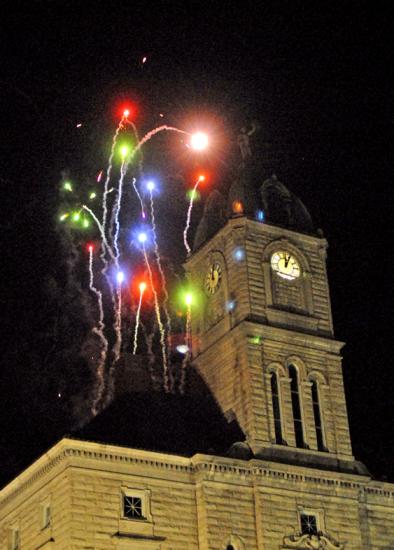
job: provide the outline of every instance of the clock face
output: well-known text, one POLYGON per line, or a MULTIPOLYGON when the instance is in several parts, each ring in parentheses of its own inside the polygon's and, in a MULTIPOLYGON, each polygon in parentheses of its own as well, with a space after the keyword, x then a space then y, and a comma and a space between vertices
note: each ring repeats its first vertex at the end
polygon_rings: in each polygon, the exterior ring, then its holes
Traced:
POLYGON ((299 277, 301 272, 299 264, 297 260, 292 254, 287 251, 278 251, 274 252, 271 258, 271 266, 273 270, 281 277, 288 280, 293 280, 299 277))
POLYGON ((210 267, 206 276, 205 281, 205 288, 208 294, 213 294, 217 291, 220 286, 222 274, 222 270, 220 265, 218 262, 214 262, 210 267))

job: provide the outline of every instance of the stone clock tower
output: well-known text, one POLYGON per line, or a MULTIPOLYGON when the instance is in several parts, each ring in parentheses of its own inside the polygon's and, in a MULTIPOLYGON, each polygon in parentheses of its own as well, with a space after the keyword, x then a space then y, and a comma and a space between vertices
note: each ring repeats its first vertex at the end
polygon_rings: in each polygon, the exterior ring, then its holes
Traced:
POLYGON ((230 188, 227 206, 216 190, 209 200, 196 234, 194 251, 185 265, 191 284, 200 291, 202 306, 193 312, 193 362, 211 390, 227 418, 237 420, 245 434, 247 443, 254 456, 286 462, 352 471, 362 467, 352 456, 342 375, 340 350, 344 344, 334 339, 326 263, 327 242, 313 227, 310 216, 302 202, 274 176, 263 182, 245 172, 230 188))
POLYGON ((265 181, 242 166, 243 173, 229 190, 228 205, 216 190, 209 197, 195 238, 194 251, 186 263, 187 274, 201 298, 192 311, 193 363, 207 384, 191 373, 183 395, 139 390, 123 394, 75 437, 62 439, 0 491, 0 549, 9 550, 80 550, 295 550, 394 550, 394 484, 373 480, 363 466, 352 458, 341 368, 340 350, 343 344, 334 339, 325 263, 327 243, 313 227, 310 217, 300 200, 287 190, 274 176, 265 181))

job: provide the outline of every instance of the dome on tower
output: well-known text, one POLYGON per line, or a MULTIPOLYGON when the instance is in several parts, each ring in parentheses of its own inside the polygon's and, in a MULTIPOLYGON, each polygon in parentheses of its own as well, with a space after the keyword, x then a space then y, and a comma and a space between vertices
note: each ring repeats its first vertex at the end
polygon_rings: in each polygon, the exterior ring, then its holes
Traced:
POLYGON ((193 246, 194 250, 200 247, 218 231, 231 217, 244 216, 253 219, 261 219, 266 223, 307 234, 316 234, 311 217, 303 202, 282 183, 278 179, 275 174, 262 181, 261 171, 257 166, 247 165, 242 168, 229 187, 226 200, 222 194, 216 190, 212 191, 206 201, 203 214, 197 228, 193 246))
POLYGON ((293 230, 305 233, 315 233, 311 217, 307 209, 301 200, 293 193, 288 190, 283 183, 280 182, 274 174, 271 177, 263 182, 259 190, 261 205, 265 215, 266 222, 293 230))

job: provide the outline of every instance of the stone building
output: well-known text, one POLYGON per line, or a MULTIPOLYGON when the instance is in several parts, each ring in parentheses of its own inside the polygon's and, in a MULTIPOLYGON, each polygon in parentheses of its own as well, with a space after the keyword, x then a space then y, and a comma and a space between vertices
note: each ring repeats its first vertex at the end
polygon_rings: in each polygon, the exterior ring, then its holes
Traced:
POLYGON ((226 201, 217 191, 207 200, 204 214, 197 229, 194 250, 184 266, 191 282, 199 292, 200 307, 192 311, 193 364, 189 369, 185 395, 176 395, 141 391, 121 396, 76 437, 62 439, 0 492, 0 548, 5 550, 68 549, 193 550, 282 550, 289 549, 342 550, 394 550, 394 485, 373 480, 365 467, 352 456, 340 356, 343 343, 334 339, 326 266, 327 241, 314 228, 304 204, 273 176, 263 182, 246 166, 231 187, 226 201))

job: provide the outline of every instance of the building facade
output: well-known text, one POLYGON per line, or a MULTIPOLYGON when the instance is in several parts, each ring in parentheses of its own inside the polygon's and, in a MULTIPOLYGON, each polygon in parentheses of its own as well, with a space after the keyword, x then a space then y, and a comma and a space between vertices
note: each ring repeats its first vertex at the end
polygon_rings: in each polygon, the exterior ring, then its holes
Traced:
POLYGON ((311 228, 310 217, 302 203, 273 176, 251 195, 240 178, 230 189, 227 208, 219 196, 211 196, 197 232, 195 250, 184 265, 190 282, 199 297, 200 307, 193 309, 192 320, 193 367, 198 371, 228 422, 236 421, 245 437, 233 443, 227 453, 197 453, 187 456, 74 439, 62 439, 0 492, 0 547, 8 550, 50 548, 68 549, 193 550, 266 550, 304 549, 353 550, 394 550, 394 485, 373 480, 364 466, 353 458, 349 432, 340 353, 343 344, 334 338, 326 265, 327 241, 311 228))

